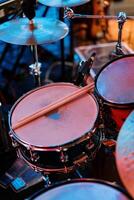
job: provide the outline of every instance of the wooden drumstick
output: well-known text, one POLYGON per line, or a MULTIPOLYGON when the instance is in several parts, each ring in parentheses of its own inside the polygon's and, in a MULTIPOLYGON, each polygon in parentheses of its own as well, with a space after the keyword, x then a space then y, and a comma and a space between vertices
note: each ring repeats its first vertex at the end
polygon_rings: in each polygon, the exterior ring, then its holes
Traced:
POLYGON ((69 95, 62 98, 53 103, 49 104, 49 105, 42 108, 38 111, 33 114, 26 117, 18 122, 14 125, 13 125, 12 129, 14 130, 19 128, 38 118, 54 110, 55 109, 56 109, 61 106, 74 100, 82 95, 83 95, 90 91, 94 88, 94 83, 91 83, 87 85, 82 88, 81 88, 78 90, 77 90, 69 95))

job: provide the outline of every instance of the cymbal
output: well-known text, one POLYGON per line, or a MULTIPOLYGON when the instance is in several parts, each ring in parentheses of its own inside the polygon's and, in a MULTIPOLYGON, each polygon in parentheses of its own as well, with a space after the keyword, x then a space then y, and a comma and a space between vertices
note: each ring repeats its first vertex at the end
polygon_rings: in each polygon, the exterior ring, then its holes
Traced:
POLYGON ((20 19, 9 21, 4 23, 0 25, 0 40, 4 41, 8 43, 22 45, 30 45, 45 44, 52 43, 64 38, 68 33, 68 26, 63 22, 62 21, 51 18, 34 18, 32 24, 30 24, 31 20, 30 22, 27 18, 20 18, 20 19))
POLYGON ((134 111, 130 113, 130 114, 127 118, 122 127, 120 131, 117 139, 116 156, 116 161, 119 174, 123 183, 130 195, 134 198, 134 111))
POLYGON ((48 1, 44 0, 38 0, 38 2, 42 4, 47 6, 58 7, 71 7, 81 5, 90 1, 91 0, 46 0, 48 1))

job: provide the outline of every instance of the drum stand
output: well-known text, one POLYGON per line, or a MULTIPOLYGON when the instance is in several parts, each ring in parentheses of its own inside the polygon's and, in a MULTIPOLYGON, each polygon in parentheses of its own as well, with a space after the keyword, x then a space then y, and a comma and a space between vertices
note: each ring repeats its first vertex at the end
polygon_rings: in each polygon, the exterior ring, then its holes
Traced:
POLYGON ((35 83, 35 87, 37 87, 41 86, 41 82, 40 78, 41 70, 40 71, 41 67, 41 63, 38 62, 38 56, 37 49, 37 45, 35 45, 31 46, 31 47, 33 54, 33 56, 35 63, 30 65, 29 67, 30 69, 30 74, 32 74, 34 78, 35 83))

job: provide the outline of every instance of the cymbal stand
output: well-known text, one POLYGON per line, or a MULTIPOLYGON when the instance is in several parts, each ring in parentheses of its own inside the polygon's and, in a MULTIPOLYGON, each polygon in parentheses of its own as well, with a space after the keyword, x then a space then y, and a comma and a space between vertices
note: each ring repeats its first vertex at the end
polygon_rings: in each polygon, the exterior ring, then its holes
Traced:
POLYGON ((123 26, 127 18, 128 19, 134 19, 134 16, 126 16, 126 13, 124 12, 119 12, 118 16, 102 15, 83 15, 74 13, 74 11, 70 8, 66 8, 64 12, 64 18, 74 19, 77 18, 95 19, 117 19, 118 21, 118 40, 116 46, 116 51, 111 53, 113 57, 117 56, 124 55, 124 53, 122 49, 121 41, 122 37, 122 32, 123 26))
MULTIPOLYGON (((65 81, 65 48, 64 39, 62 39, 60 40, 60 44, 61 58, 61 81, 65 81)), ((62 8, 59 8, 59 20, 63 21, 64 23, 64 19, 63 14, 64 16, 63 9, 62 8)))
MULTIPOLYGON (((80 14, 76 13, 78 14, 74 13, 74 11, 72 9, 67 7, 67 11, 66 9, 64 13, 64 18, 74 19, 78 18, 83 19, 81 18, 88 19, 107 19, 107 20, 111 19, 115 19, 116 21, 117 17, 118 16, 112 15, 88 15, 80 14)), ((134 21, 134 16, 127 16, 127 19, 133 19, 134 21)))
POLYGON ((32 47, 31 45, 31 50, 32 50, 35 63, 30 65, 29 67, 30 69, 30 75, 31 73, 34 77, 35 85, 35 87, 37 87, 41 86, 41 81, 40 76, 41 72, 40 68, 41 70, 41 63, 38 62, 38 56, 37 49, 37 45, 33 45, 32 47))
MULTIPOLYGON (((74 62, 74 40, 72 39, 74 39, 73 24, 73 20, 71 20, 69 21, 70 25, 70 59, 73 64, 74 62)), ((70 18, 72 17, 74 13, 72 9, 68 7, 64 7, 64 17, 62 18, 67 18, 65 17, 70 18)))
POLYGON ((123 12, 119 12, 117 22, 118 20, 118 40, 116 46, 116 53, 117 57, 119 55, 124 55, 124 53, 122 49, 122 43, 121 45, 122 36, 122 32, 123 26, 125 22, 127 17, 126 15, 127 14, 123 12))

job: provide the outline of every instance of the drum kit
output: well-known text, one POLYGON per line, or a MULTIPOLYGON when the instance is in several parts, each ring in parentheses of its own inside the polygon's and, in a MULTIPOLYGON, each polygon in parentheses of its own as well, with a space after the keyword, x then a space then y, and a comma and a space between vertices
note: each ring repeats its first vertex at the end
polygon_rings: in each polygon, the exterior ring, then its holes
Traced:
MULTIPOLYGON (((97 75, 94 82, 82 87, 69 83, 56 83, 40 86, 40 64, 38 60, 37 45, 52 43, 64 38, 68 33, 69 29, 65 23, 59 20, 55 20, 50 18, 35 18, 30 20, 26 18, 21 18, 16 20, 6 22, 0 25, 0 40, 14 44, 25 45, 29 45, 33 48, 33 52, 35 57, 35 63, 31 66, 38 87, 22 96, 13 106, 9 115, 9 122, 10 130, 9 134, 12 140, 13 147, 16 148, 19 157, 23 158, 34 170, 41 173, 48 178, 52 174, 67 174, 78 169, 87 162, 91 161, 95 158, 98 151, 103 143, 109 145, 111 141, 115 141, 116 149, 116 160, 118 170, 122 181, 127 191, 127 192, 116 186, 112 183, 89 179, 65 180, 64 183, 56 183, 52 185, 49 182, 46 188, 33 195, 32 199, 43 199, 52 200, 57 199, 61 200, 84 199, 88 196, 92 199, 109 199, 116 200, 122 199, 126 200, 134 198, 134 112, 130 112, 134 109, 134 96, 133 92, 134 82, 134 69, 133 65, 134 59, 134 55, 124 55, 121 48, 121 26, 116 49, 116 53, 117 57, 112 61, 106 64, 97 75)), ((75 15, 69 7, 80 5, 88 2, 88 0, 65 0, 61 1, 57 0, 46 1, 40 0, 38 1, 46 6, 64 7, 66 11, 66 16, 77 17, 81 17, 81 15, 75 15)), ((123 12, 123 17, 119 15, 122 25, 126 19, 123 12)), ((108 16, 100 16, 105 19, 108 16)), ((95 16, 89 16, 90 19, 95 16)))

